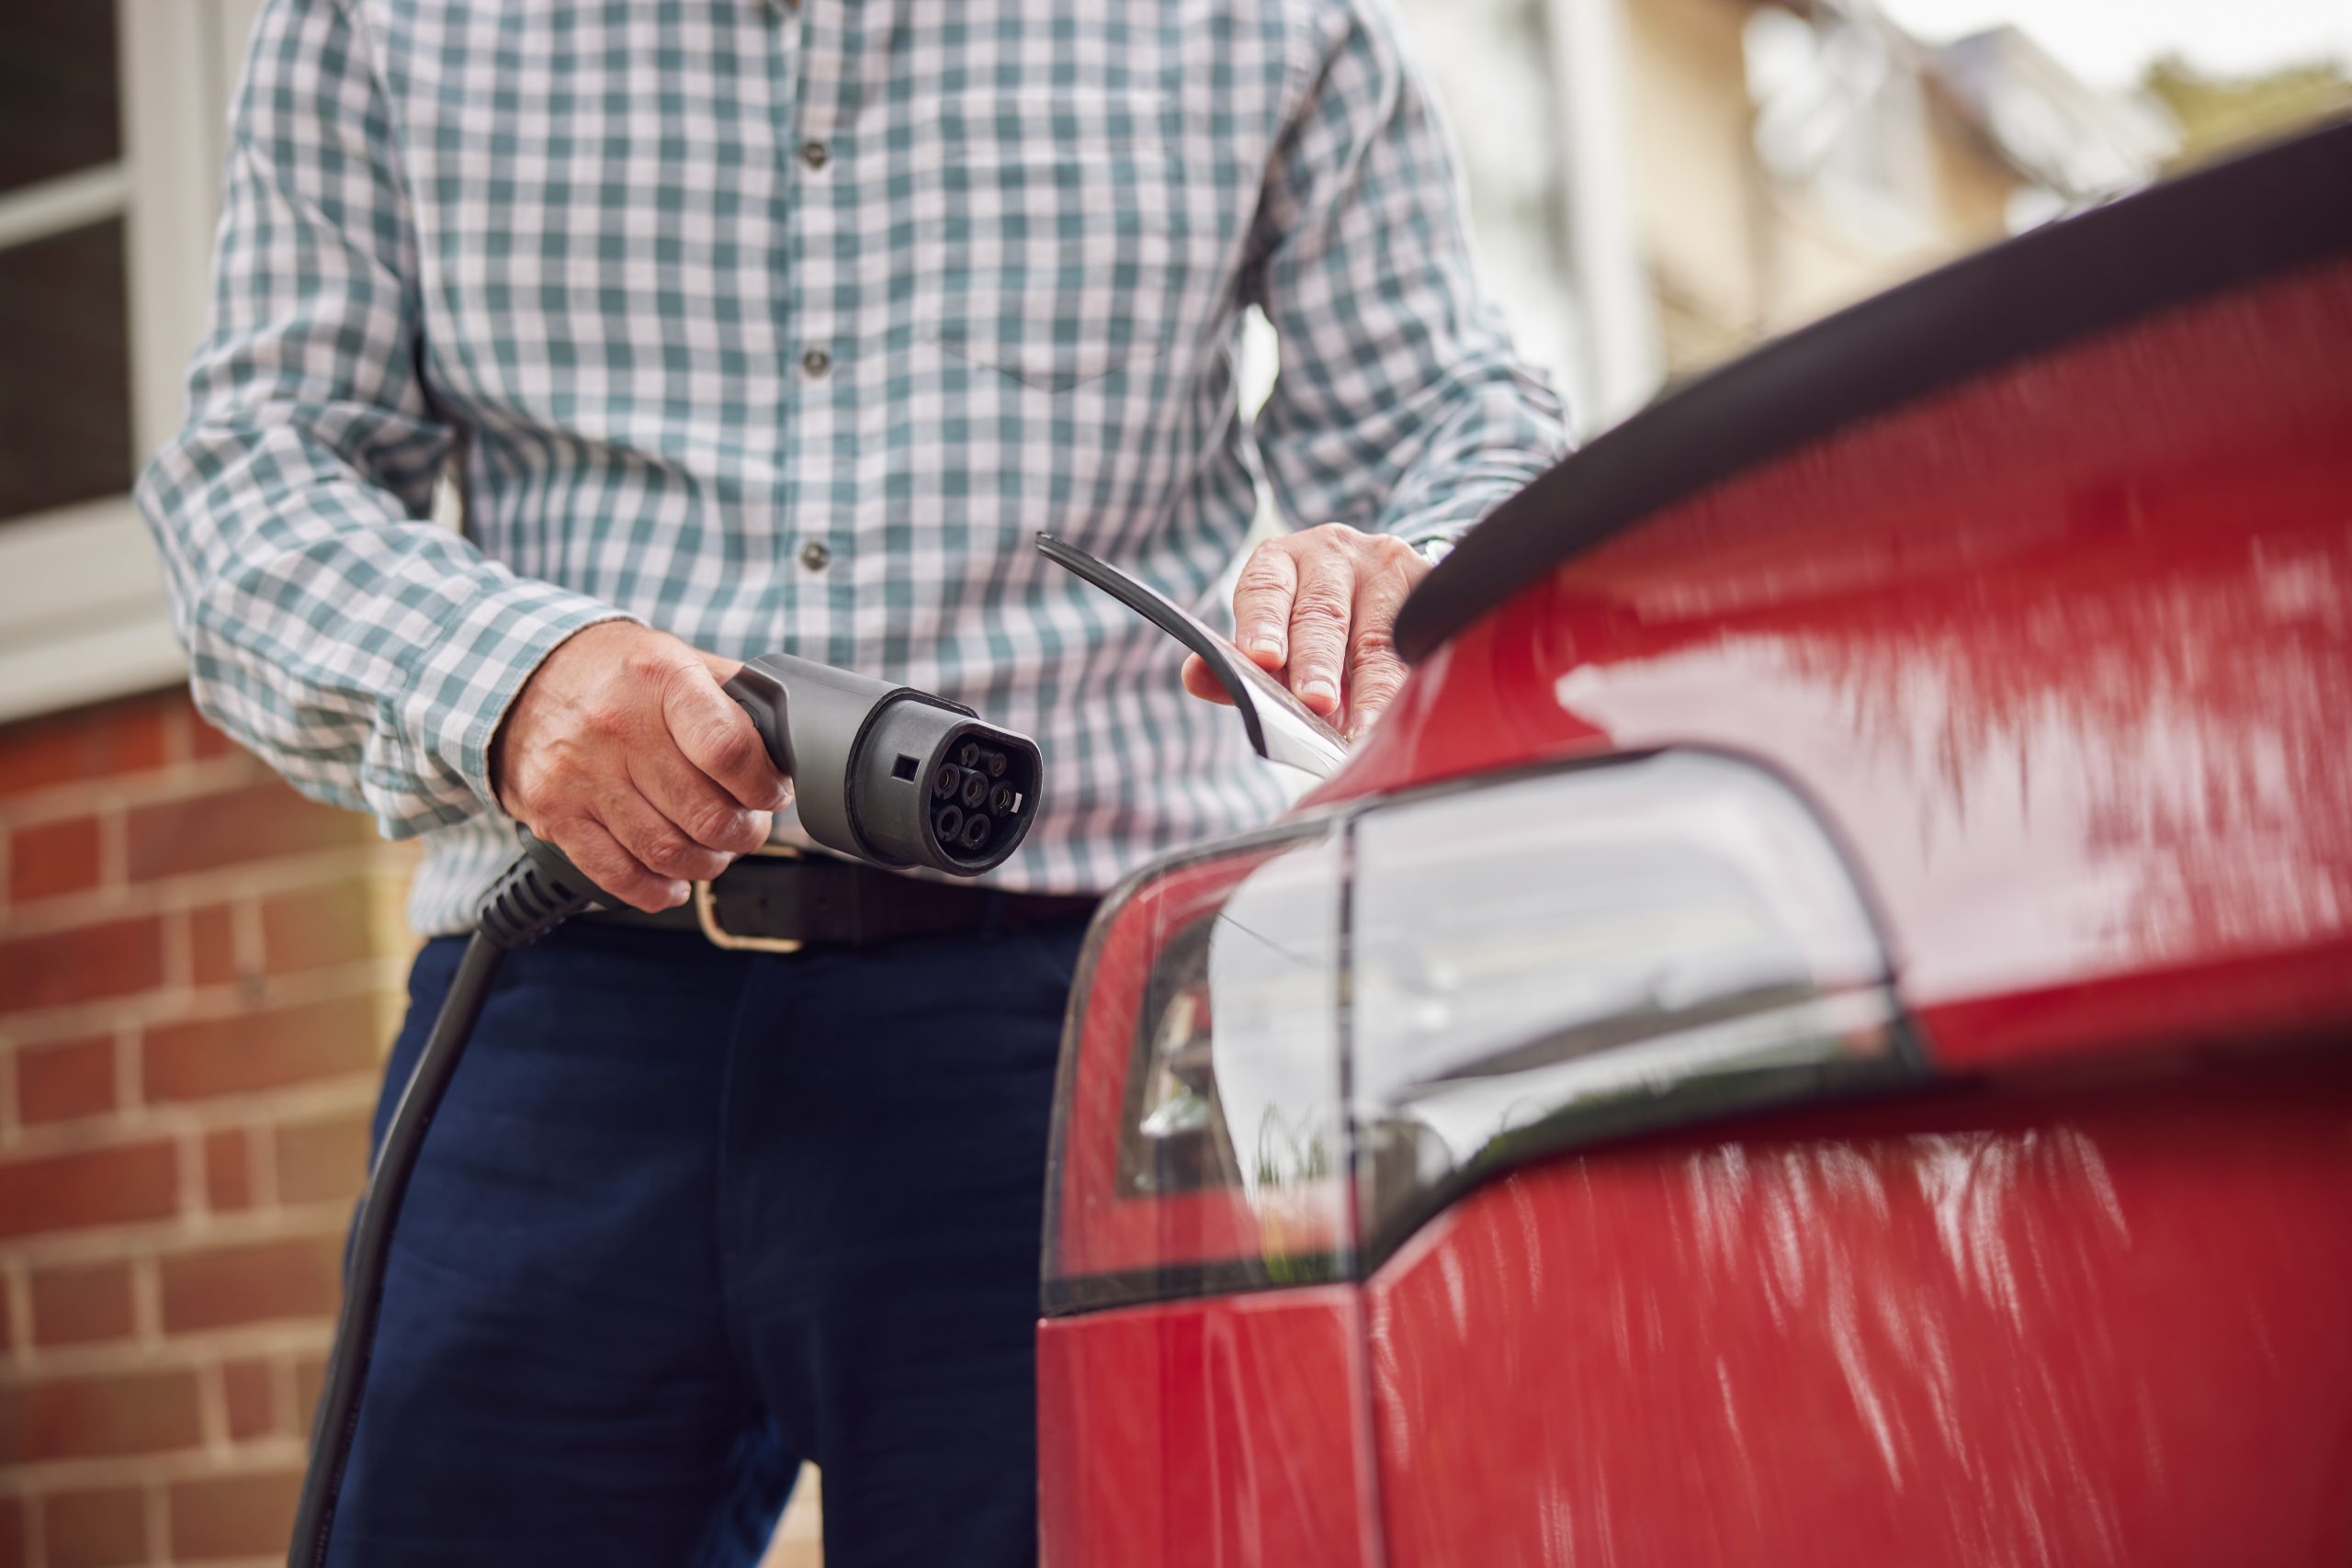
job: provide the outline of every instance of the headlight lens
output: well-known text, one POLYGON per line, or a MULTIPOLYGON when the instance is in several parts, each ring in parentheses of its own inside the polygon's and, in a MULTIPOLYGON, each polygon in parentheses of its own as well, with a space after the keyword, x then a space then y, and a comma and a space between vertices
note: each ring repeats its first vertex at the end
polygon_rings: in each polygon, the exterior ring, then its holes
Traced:
POLYGON ((1091 931, 1071 1006, 1055 1123, 1046 1290, 1049 1311, 1346 1277, 1353 1252, 1341 1082, 1339 835, 1313 826, 1234 845, 1161 867, 1113 901, 1091 931))
POLYGON ((1159 866, 1125 890, 1098 920, 1074 997, 1057 1119, 1046 1265, 1046 1309, 1067 1311, 1184 1294, 1353 1277, 1469 1184, 1513 1162, 1603 1139, 1907 1071, 1887 966, 1860 896, 1819 822, 1786 787, 1754 767, 1708 753, 1669 753, 1499 779, 1373 806, 1159 866))
POLYGON ((1363 1230, 1385 1248, 1487 1168, 1551 1148, 1681 1122, 1804 1091, 1816 1076, 1890 1058, 1895 1013, 1886 965, 1862 901, 1818 823, 1792 795, 1764 773, 1709 754, 1681 753, 1496 784, 1371 810, 1354 824, 1352 1057, 1363 1230))

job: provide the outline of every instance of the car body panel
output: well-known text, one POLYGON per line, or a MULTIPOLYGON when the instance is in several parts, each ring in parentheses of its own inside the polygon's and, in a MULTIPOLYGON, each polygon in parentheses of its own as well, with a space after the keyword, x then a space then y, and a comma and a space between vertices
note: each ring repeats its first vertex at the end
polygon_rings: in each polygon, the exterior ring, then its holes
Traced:
POLYGON ((1355 1287, 1326 1286, 1089 1314, 1043 1324, 1038 1343, 1044 1560, 1048 1568, 1112 1563, 1121 1568, 1376 1568, 1382 1560, 1368 1441, 1371 1420, 1360 1292, 1355 1287))
POLYGON ((1587 1562, 1643 1564, 2344 1563, 2352 1544, 2352 1054, 2329 1051, 2131 1084, 2031 1092, 1979 1091, 1626 1146, 1529 1168, 1485 1189, 1423 1232, 1366 1287, 1389 1568, 1587 1562))

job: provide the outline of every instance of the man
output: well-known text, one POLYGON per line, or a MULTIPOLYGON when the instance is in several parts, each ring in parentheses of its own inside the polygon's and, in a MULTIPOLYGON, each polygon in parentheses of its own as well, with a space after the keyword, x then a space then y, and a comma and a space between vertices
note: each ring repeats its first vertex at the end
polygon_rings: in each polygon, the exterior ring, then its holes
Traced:
MULTIPOLYGON (((1289 515, 1323 525, 1260 547, 1238 594, 1240 642, 1317 708, 1361 729, 1402 679, 1386 633, 1425 558, 1555 456, 1557 404, 1517 363, 1470 277, 1452 174, 1422 90, 1362 0, 270 0, 236 107, 213 332, 193 365, 187 423, 142 480, 204 709, 300 786, 425 840, 411 912, 424 934, 459 932, 522 822, 560 845, 639 922, 586 918, 508 963, 410 1189, 330 1560, 335 1563, 749 1563, 802 1458, 822 1466, 832 1565, 1034 1561, 1033 1318, 1045 1134, 1063 995, 1091 896, 1152 852, 1266 818, 1278 802, 1227 716, 1182 699, 1160 635, 1034 555, 1033 532, 1054 531, 1185 599, 1203 596, 1245 538, 1259 465, 1289 515), (719 951, 666 912, 766 838, 788 794, 719 683, 740 658, 779 649, 946 694, 1041 742, 1047 814, 987 896, 865 873, 863 923, 809 918, 791 955, 719 951), (1258 303, 1280 331, 1283 370, 1252 433, 1238 422, 1232 365, 1242 311, 1258 303), (423 519, 452 451, 462 454, 464 536, 423 519)), ((451 976, 454 942, 424 951, 390 1077, 401 1081, 451 976)))

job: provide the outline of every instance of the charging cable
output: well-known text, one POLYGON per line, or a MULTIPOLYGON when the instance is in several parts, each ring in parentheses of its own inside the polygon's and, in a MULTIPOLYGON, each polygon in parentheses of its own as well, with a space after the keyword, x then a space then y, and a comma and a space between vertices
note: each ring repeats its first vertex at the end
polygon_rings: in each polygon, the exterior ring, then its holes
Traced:
POLYGON ((555 847, 526 834, 526 848, 482 899, 447 998, 392 1115, 354 1227, 344 1298, 326 1371, 288 1560, 291 1568, 323 1568, 335 1502, 349 1459, 399 1212, 427 1132, 480 1015, 503 954, 528 944, 590 906, 598 891, 555 847))

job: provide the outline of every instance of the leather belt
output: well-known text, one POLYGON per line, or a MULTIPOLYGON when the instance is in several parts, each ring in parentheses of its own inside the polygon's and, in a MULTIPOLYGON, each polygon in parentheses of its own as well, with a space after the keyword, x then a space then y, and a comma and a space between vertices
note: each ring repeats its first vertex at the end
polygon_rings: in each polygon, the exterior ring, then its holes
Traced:
POLYGON ((715 880, 695 884, 691 900, 681 908, 650 915, 628 908, 596 908, 581 917, 610 924, 699 932, 716 945, 732 950, 790 953, 808 945, 854 946, 926 937, 1005 933, 1089 917, 1101 901, 1098 895, 1039 895, 920 880, 847 860, 775 846, 739 859, 715 880))

